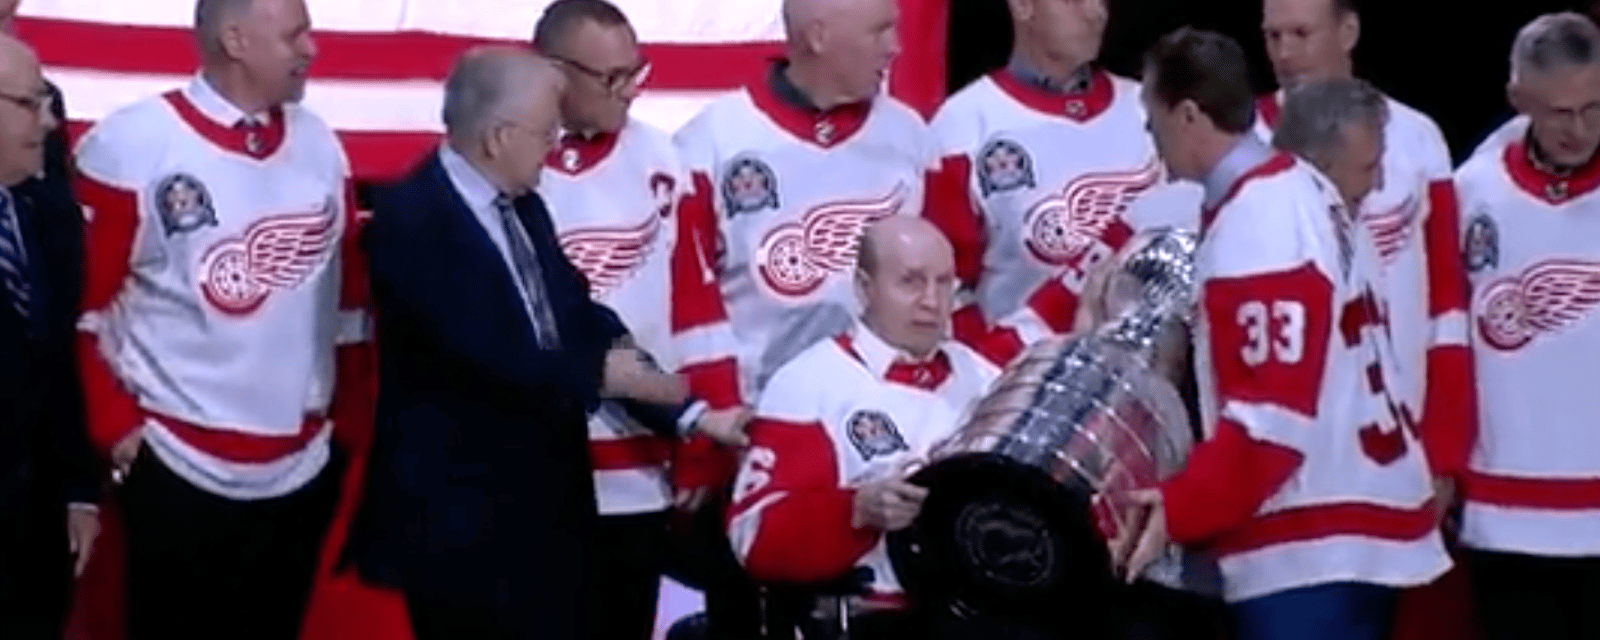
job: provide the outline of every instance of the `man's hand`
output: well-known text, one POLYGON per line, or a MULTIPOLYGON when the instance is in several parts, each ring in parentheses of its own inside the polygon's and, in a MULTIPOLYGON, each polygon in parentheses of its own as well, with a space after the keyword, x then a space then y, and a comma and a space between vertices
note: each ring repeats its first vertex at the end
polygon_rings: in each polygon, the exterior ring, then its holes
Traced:
POLYGON ((143 442, 143 428, 136 428, 116 444, 111 451, 111 460, 113 480, 119 484, 124 480, 131 466, 137 457, 143 442))
POLYGON ((607 352, 601 396, 611 398, 626 398, 657 405, 674 406, 684 403, 688 396, 687 386, 680 376, 663 372, 651 365, 648 356, 641 351, 631 348, 614 348, 607 352))
POLYGON ((734 448, 741 448, 749 445, 749 438, 746 432, 752 414, 747 408, 741 406, 720 410, 706 410, 695 423, 695 430, 722 445, 734 448))
POLYGON ((1452 477, 1438 476, 1433 479, 1434 503, 1441 531, 1451 536, 1458 530, 1459 522, 1453 517, 1455 508, 1459 499, 1456 482, 1452 477))
POLYGON ((1133 532, 1110 542, 1110 553, 1114 569, 1118 569, 1126 581, 1131 584, 1139 578, 1147 568, 1164 554, 1170 542, 1167 532, 1163 495, 1158 488, 1136 490, 1122 495, 1116 502, 1122 508, 1137 508, 1141 513, 1141 525, 1133 532))
POLYGON ((74 577, 81 577, 91 556, 96 541, 100 532, 99 511, 91 505, 75 505, 68 505, 66 517, 69 551, 74 557, 74 577))
POLYGON ((906 478, 920 461, 915 459, 907 459, 901 463, 890 473, 882 478, 856 486, 852 522, 852 526, 858 529, 869 528, 887 532, 897 531, 906 528, 915 520, 928 493, 928 489, 907 482, 906 478))

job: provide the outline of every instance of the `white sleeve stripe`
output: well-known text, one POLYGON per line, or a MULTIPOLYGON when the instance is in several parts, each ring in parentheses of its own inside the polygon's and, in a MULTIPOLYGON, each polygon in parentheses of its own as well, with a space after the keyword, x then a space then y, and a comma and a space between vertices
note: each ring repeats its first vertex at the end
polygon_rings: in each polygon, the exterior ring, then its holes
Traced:
POLYGON ((786 497, 788 492, 778 491, 765 496, 730 519, 728 529, 729 540, 741 565, 747 563, 749 555, 760 529, 762 511, 786 497))
POLYGON ((1314 418, 1276 404, 1228 400, 1219 413, 1221 418, 1231 420, 1242 426, 1250 437, 1271 443, 1284 445, 1297 450, 1304 450, 1303 442, 1297 441, 1309 437, 1315 437, 1314 418))
POLYGON ((717 360, 734 355, 730 348, 735 345, 728 340, 730 328, 726 321, 678 332, 673 337, 673 342, 684 366, 717 360))
POLYGON ((1432 321, 1433 344, 1437 346, 1442 345, 1468 345, 1469 334, 1468 330, 1469 324, 1466 312, 1459 310, 1452 310, 1436 316, 1432 321))

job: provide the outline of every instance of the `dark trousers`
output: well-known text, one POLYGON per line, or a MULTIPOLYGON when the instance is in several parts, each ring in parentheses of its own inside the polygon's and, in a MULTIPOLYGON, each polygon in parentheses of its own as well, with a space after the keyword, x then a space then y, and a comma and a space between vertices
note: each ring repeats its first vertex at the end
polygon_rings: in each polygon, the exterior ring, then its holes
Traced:
POLYGON ((1235 603, 1232 608, 1235 625, 1234 640, 1388 640, 1393 621, 1397 590, 1390 587, 1357 583, 1336 583, 1295 589, 1235 603))
POLYGON ((0 513, 0 638, 8 640, 60 639, 62 635, 70 599, 72 558, 69 552, 65 523, 66 509, 57 493, 32 486, 22 505, 8 513, 0 513))
POLYGON ((1600 557, 1548 557, 1470 550, 1465 553, 1471 574, 1476 607, 1481 620, 1482 636, 1485 640, 1600 640, 1600 557))
POLYGON ((589 637, 595 640, 648 640, 653 632, 665 555, 667 513, 653 513, 605 516, 598 518, 594 537, 596 553, 589 601, 589 637))
POLYGON ((1220 600, 1169 588, 1147 581, 1139 581, 1130 587, 1125 596, 1124 640, 1219 640, 1225 636, 1226 607, 1220 600))
POLYGON ((127 477, 122 491, 128 543, 128 640, 223 637, 235 640, 294 640, 298 637, 319 554, 338 494, 344 460, 336 448, 328 467, 303 488, 282 497, 253 501, 236 501, 205 492, 177 476, 147 449, 140 453, 127 477))
POLYGON ((682 584, 702 591, 705 599, 705 635, 709 640, 746 640, 762 636, 762 604, 758 588, 739 563, 727 538, 722 517, 728 506, 726 493, 721 500, 715 500, 694 513, 673 512, 666 573, 682 584))

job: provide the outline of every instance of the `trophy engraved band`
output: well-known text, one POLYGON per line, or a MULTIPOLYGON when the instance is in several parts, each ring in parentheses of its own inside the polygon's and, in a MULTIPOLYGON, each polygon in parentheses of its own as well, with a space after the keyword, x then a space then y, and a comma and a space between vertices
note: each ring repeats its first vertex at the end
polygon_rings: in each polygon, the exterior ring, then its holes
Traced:
MULTIPOLYGON (((1039 341, 1008 366, 958 431, 930 451, 928 464, 911 479, 930 491, 913 526, 888 536, 889 551, 902 585, 921 605, 944 608, 958 616, 973 614, 1025 617, 1065 615, 1063 609, 1108 606, 1119 581, 1112 574, 1106 544, 1107 538, 1134 534, 1140 514, 1096 497, 1154 485, 1181 468, 1195 438, 1188 411, 1172 380, 1174 359, 1184 357, 1196 297, 1193 264, 1196 237, 1190 232, 1164 228, 1137 234, 1112 265, 1104 296, 1110 321, 1087 333, 1039 341)), ((1145 576, 1178 587, 1183 580, 1182 556, 1173 551, 1145 576)))

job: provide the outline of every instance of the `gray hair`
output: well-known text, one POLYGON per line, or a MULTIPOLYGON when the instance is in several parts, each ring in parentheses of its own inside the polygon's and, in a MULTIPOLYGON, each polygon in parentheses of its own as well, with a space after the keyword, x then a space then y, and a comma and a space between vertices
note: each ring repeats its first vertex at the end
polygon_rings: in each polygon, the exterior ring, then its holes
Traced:
POLYGON ((1573 12, 1558 12, 1539 16, 1523 27, 1518 33, 1512 45, 1510 60, 1511 80, 1516 83, 1528 73, 1540 73, 1559 66, 1589 65, 1600 59, 1600 28, 1586 16, 1573 12))
POLYGON ((203 56, 213 58, 223 53, 223 30, 228 21, 248 11, 255 0, 197 0, 194 12, 194 32, 197 39, 203 56))
POLYGON ((1287 92, 1272 142, 1274 146, 1310 160, 1315 164, 1343 142, 1344 131, 1351 125, 1383 126, 1389 115, 1385 96, 1369 83, 1358 78, 1320 80, 1307 83, 1287 92))
POLYGON ((528 69, 528 62, 533 56, 530 51, 499 48, 488 48, 470 51, 458 59, 445 82, 442 118, 448 139, 459 144, 468 144, 485 131, 507 106, 527 96, 529 91, 539 87, 528 86, 520 72, 528 69))

